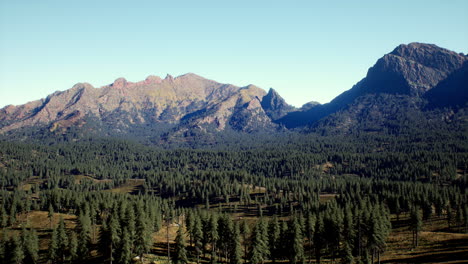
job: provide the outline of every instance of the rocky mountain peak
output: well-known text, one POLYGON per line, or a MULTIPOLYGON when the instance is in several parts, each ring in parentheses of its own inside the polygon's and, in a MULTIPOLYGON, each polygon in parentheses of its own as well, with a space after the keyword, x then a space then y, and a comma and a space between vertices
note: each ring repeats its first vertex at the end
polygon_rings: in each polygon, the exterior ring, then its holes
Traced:
POLYGON ((414 43, 400 45, 391 52, 379 59, 373 67, 369 69, 368 73, 365 79, 356 86, 362 91, 376 93, 388 93, 407 94, 419 96, 430 90, 450 74, 461 67, 468 58, 455 52, 444 49, 432 44, 414 43))
POLYGON ((161 83, 162 80, 159 76, 152 75, 148 76, 145 80, 146 85, 147 84, 156 83, 161 83))
POLYGON ((294 110, 294 107, 286 103, 286 101, 272 88, 270 88, 268 92, 263 98, 261 102, 262 108, 264 109, 268 116, 274 120, 278 119, 282 117, 288 113, 294 110))
POLYGON ((169 81, 174 81, 174 77, 172 75, 168 74, 167 74, 164 80, 169 81))
POLYGON ((88 125, 97 126, 90 129, 103 129, 107 131, 125 131, 135 125, 158 125, 171 126, 179 124, 181 131, 188 125, 211 126, 215 124, 218 130, 223 130, 227 125, 237 130, 252 129, 256 127, 256 121, 261 120, 262 127, 275 127, 263 111, 260 105, 260 101, 266 93, 261 89, 253 85, 239 87, 206 79, 193 73, 175 77, 168 74, 163 80, 157 76, 149 76, 143 81, 134 83, 122 78, 117 79, 111 84, 96 89, 87 83, 78 83, 68 90, 55 92, 42 99, 16 107, 7 107, 0 110, 0 134, 20 128, 31 127, 44 128, 55 133, 66 133, 67 129, 78 126, 82 127, 88 125), (181 120, 185 123, 180 124, 181 120))
POLYGON ((121 77, 119 78, 118 78, 109 86, 119 89, 126 87, 128 82, 127 81, 125 78, 121 77))
POLYGON ((70 89, 75 89, 73 90, 80 89, 90 89, 94 88, 91 84, 84 82, 79 82, 81 83, 77 83, 70 89))
POLYGON ((404 58, 404 59, 413 61, 421 65, 439 70, 445 72, 451 72, 461 67, 464 62, 467 58, 464 56, 455 52, 439 47, 433 44, 418 43, 414 42, 406 45, 402 44, 395 48, 389 55, 395 55, 404 58))
POLYGON ((309 102, 308 102, 302 105, 300 109, 302 111, 306 111, 312 109, 312 108, 320 105, 320 103, 315 101, 311 101, 309 102))

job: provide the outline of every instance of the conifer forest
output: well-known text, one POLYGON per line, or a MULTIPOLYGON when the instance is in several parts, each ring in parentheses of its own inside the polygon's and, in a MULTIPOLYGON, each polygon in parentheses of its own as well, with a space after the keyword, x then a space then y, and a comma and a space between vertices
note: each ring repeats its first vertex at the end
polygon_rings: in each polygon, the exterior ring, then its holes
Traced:
MULTIPOLYGON (((468 233, 467 166, 468 162, 466 133, 426 134, 434 139, 430 142, 414 138, 388 135, 384 136, 365 133, 345 137, 337 135, 291 134, 266 141, 252 136, 242 144, 193 149, 180 147, 165 149, 141 144, 130 140, 90 138, 72 143, 41 144, 0 141, 1 228, 0 263, 231 263, 392 263, 392 255, 399 251, 413 251, 428 243, 424 230, 459 235, 468 233), (396 248, 395 236, 404 234, 405 248, 396 248)), ((467 249, 462 247, 457 256, 463 258, 467 249)), ((432 262, 423 258, 414 262, 432 262)))

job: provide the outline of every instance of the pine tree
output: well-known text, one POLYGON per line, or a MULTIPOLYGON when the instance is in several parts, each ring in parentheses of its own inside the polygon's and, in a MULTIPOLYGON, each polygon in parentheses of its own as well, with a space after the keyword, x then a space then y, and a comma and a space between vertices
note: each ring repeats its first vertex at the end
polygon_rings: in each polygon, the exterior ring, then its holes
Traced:
POLYGON ((39 242, 38 237, 36 231, 32 229, 28 231, 24 230, 23 229, 22 236, 22 242, 24 250, 25 256, 25 263, 37 263, 37 262, 39 258, 38 252, 39 254, 39 242))
POLYGON ((52 229, 53 228, 52 223, 53 218, 54 214, 54 210, 51 204, 50 203, 48 210, 48 216, 50 224, 50 229, 52 229))
POLYGON ((194 222, 194 218, 193 214, 191 210, 187 211, 185 220, 187 231, 187 232, 189 235, 189 246, 192 246, 193 244, 193 236, 194 222))
POLYGON ((312 260, 313 250, 313 239, 315 231, 316 218, 314 214, 310 213, 309 213, 306 218, 306 222, 305 233, 307 238, 309 242, 309 259, 312 260))
POLYGON ((248 258, 248 253, 247 251, 249 243, 248 238, 250 231, 250 229, 247 222, 245 221, 243 221, 241 227, 241 231, 243 235, 244 253, 244 258, 246 263, 248 258))
POLYGON ((89 254, 89 248, 91 248, 91 220, 88 214, 87 213, 83 213, 79 215, 77 228, 78 242, 78 253, 79 259, 83 260, 87 258, 89 254))
POLYGON ((218 226, 218 222, 217 220, 218 218, 216 214, 212 214, 209 220, 209 224, 208 229, 209 236, 212 248, 211 257, 211 263, 216 263, 217 259, 216 253, 217 247, 217 243, 219 239, 218 226))
POLYGON ((132 205, 128 205, 126 208, 124 224, 123 222, 122 226, 126 226, 127 228, 128 233, 131 247, 132 249, 132 253, 134 250, 134 243, 136 239, 136 226, 135 213, 134 209, 132 205))
POLYGON ((251 239, 252 243, 252 247, 250 255, 250 262, 253 264, 263 263, 267 260, 269 255, 268 242, 266 231, 267 230, 266 225, 263 219, 259 219, 252 233, 252 237, 251 239))
POLYGON ((354 257, 352 251, 351 241, 346 241, 345 239, 344 251, 344 255, 342 259, 342 263, 345 264, 350 264, 354 263, 354 257))
POLYGON ((197 262, 198 264, 200 261, 200 255, 202 254, 203 248, 203 244, 202 239, 203 241, 203 236, 202 223, 199 215, 197 213, 194 217, 193 232, 193 236, 195 251, 197 262))
POLYGON ((21 241, 19 237, 15 236, 14 235, 11 239, 12 249, 12 256, 11 263, 19 264, 23 263, 24 257, 25 259, 25 254, 23 246, 21 241))
POLYGON ((132 257, 132 253, 131 249, 132 247, 131 243, 130 236, 128 229, 125 227, 122 232, 122 236, 120 248, 119 257, 119 263, 128 263, 130 262, 132 257))
POLYGON ((7 237, 6 228, 3 228, 2 231, 2 236, 0 240, 0 263, 2 263, 2 264, 7 262, 7 237))
POLYGON ((278 220, 279 219, 275 216, 270 220, 268 230, 269 228, 268 236, 269 234, 269 249, 271 253, 271 260, 275 263, 277 258, 279 257, 278 255, 278 251, 280 244, 280 226, 278 220))
POLYGON ((52 232, 51 238, 49 243, 48 252, 48 257, 53 263, 57 261, 59 257, 60 251, 59 253, 58 235, 57 228, 54 228, 52 232))
POLYGON ((289 255, 290 263, 296 264, 297 263, 303 263, 305 258, 304 255, 303 241, 302 230, 298 217, 293 216, 291 220, 289 222, 289 227, 290 239, 289 243, 291 246, 289 255))
POLYGON ((137 216, 135 228, 136 228, 135 252, 140 258, 143 264, 143 254, 149 251, 153 243, 152 238, 152 229, 149 223, 149 221, 143 209, 142 204, 137 205, 137 216))
POLYGON ((419 234, 422 228, 422 218, 421 213, 418 206, 414 206, 411 211, 410 220, 411 226, 410 224, 411 229, 413 232, 413 246, 416 247, 418 246, 419 234))
POLYGON ((185 239, 183 234, 183 230, 182 226, 179 226, 179 227, 175 241, 175 253, 173 257, 173 262, 176 264, 184 264, 188 262, 186 248, 185 239))
POLYGON ((240 226, 238 222, 235 222, 234 225, 233 231, 230 244, 230 264, 240 264, 242 259, 242 250, 241 243, 240 230, 240 226))
POLYGON ((116 258, 115 253, 120 245, 121 230, 119 220, 118 222, 118 217, 115 211, 108 217, 107 222, 104 222, 100 230, 99 239, 99 247, 100 251, 106 258, 108 257, 111 264, 116 258))
POLYGON ((319 214, 316 221, 314 237, 315 254, 316 258, 316 262, 320 264, 322 262, 320 262, 322 254, 322 250, 325 243, 325 239, 324 235, 325 231, 324 230, 323 215, 319 214))
POLYGON ((287 242, 290 238, 289 230, 288 228, 288 224, 286 221, 282 221, 281 223, 280 221, 280 233, 279 244, 276 252, 278 259, 284 259, 288 257, 290 246, 287 242))
POLYGON ((68 246, 68 238, 66 233, 65 224, 62 216, 59 221, 59 224, 57 228, 57 242, 58 246, 57 255, 59 259, 62 263, 65 262, 67 254, 68 246))
POLYGON ((467 233, 468 233, 468 205, 465 205, 464 208, 463 212, 464 224, 464 230, 465 228, 464 232, 467 233))
POLYGON ((69 235, 70 240, 69 247, 69 251, 70 259, 72 263, 78 259, 78 240, 76 232, 75 232, 72 230, 69 235))
POLYGON ((0 220, 0 227, 4 228, 7 227, 8 223, 8 215, 5 208, 3 207, 4 205, 4 203, 1 209, 0 220))
POLYGON ((229 251, 230 253, 230 247, 232 243, 233 230, 234 228, 232 220, 230 216, 226 214, 224 214, 219 217, 218 222, 218 233, 219 239, 217 245, 218 243, 218 250, 219 254, 225 258, 226 262, 230 262, 228 260, 230 256, 229 251))

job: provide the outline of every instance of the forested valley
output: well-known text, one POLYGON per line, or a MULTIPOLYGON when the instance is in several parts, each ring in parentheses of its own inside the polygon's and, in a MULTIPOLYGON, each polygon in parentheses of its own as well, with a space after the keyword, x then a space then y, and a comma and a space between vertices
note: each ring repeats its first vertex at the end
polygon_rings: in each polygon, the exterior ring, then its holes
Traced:
POLYGON ((392 262, 392 254, 399 251, 411 251, 420 247, 422 231, 437 224, 438 229, 454 235, 468 233, 467 166, 468 162, 466 134, 460 133, 431 133, 420 138, 364 133, 352 136, 327 136, 311 134, 292 134, 267 141, 252 137, 246 140, 249 144, 219 148, 195 149, 180 148, 164 149, 126 140, 112 139, 93 139, 48 145, 0 141, 1 230, 0 257, 2 263, 168 263, 242 263, 369 263, 392 262), (393 245, 389 255, 389 239, 397 231, 410 239, 408 247, 397 249, 393 245))

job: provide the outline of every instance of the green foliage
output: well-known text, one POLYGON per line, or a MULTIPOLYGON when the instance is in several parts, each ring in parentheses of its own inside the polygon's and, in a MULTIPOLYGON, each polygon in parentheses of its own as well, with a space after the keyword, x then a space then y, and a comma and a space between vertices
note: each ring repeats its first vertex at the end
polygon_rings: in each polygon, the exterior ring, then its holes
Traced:
POLYGON ((267 231, 268 233, 267 225, 266 221, 262 218, 260 218, 257 223, 252 233, 251 244, 250 262, 253 264, 264 263, 268 258, 270 253, 268 245, 268 236, 267 231))
MULTIPOLYGON (((438 217, 445 217, 452 232, 467 232, 468 224, 466 163, 468 164, 466 136, 455 133, 449 135, 439 132, 428 132, 395 137, 390 134, 355 134, 348 137, 289 134, 279 139, 275 138, 261 146, 224 148, 220 150, 168 149, 164 150, 123 141, 109 140, 94 140, 48 146, 0 141, 0 188, 1 200, 0 213, 3 230, 29 225, 22 223, 23 216, 33 210, 49 211, 50 224, 54 215, 69 214, 78 216, 76 229, 67 233, 63 219, 51 233, 51 241, 46 258, 59 262, 85 263, 90 260, 91 250, 98 249, 100 254, 94 258, 104 261, 112 260, 116 263, 129 263, 133 257, 152 252, 152 234, 161 228, 163 220, 185 218, 189 243, 186 247, 191 261, 201 262, 203 257, 213 262, 240 263, 242 256, 253 263, 284 262, 300 263, 315 258, 318 263, 322 259, 340 260, 345 263, 369 261, 386 250, 386 241, 391 230, 389 214, 410 214, 416 244, 423 222, 438 217), (233 209, 248 216, 262 215, 270 220, 261 219, 250 228, 250 219, 242 220, 232 217, 233 209), (136 182, 142 182, 129 193, 115 193, 104 191, 136 182), (20 188, 34 180, 34 192, 20 188), (322 193, 330 194, 330 201, 323 201, 322 193), (98 242, 95 236, 97 230, 101 230, 98 242), (200 210, 207 201, 209 206, 200 210)), ((20 238, 24 262, 34 263, 38 261, 34 235, 27 229, 20 238)), ((13 258, 15 243, 3 241, 0 245, 0 257, 9 261, 13 258)))
POLYGON ((183 227, 179 226, 175 240, 175 253, 173 257, 173 262, 176 264, 184 264, 188 262, 185 239, 183 232, 183 227))

